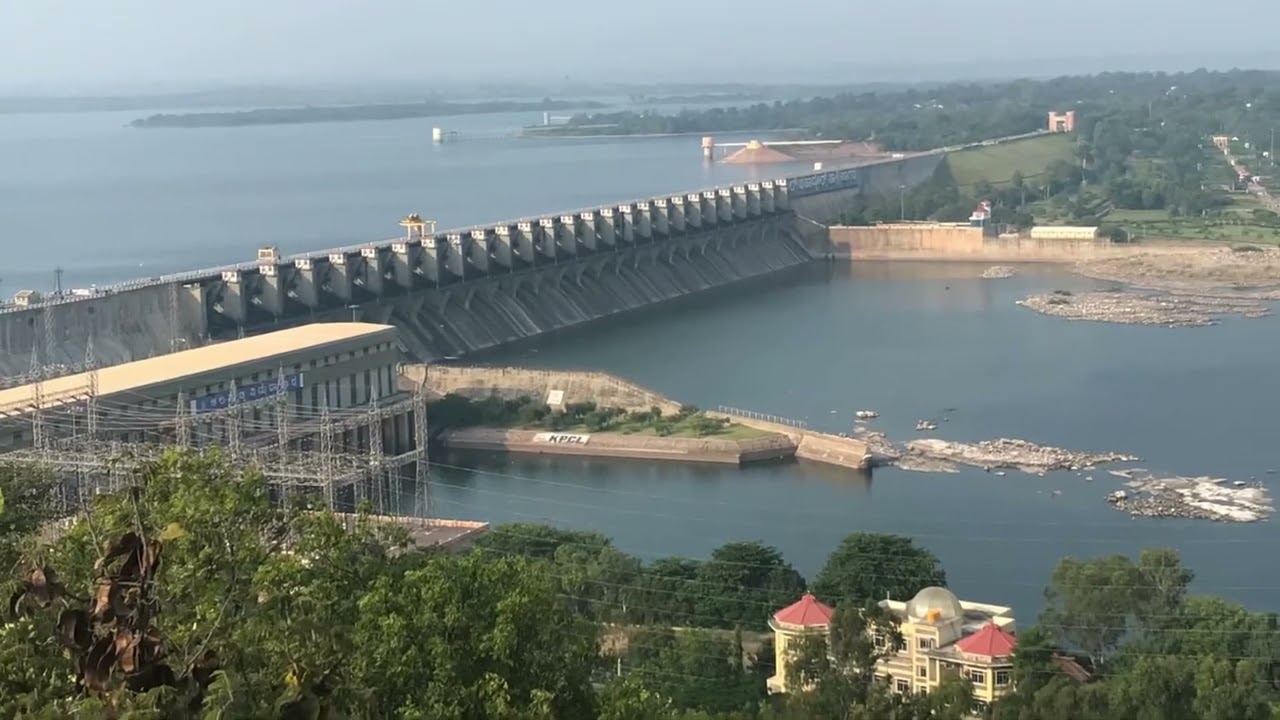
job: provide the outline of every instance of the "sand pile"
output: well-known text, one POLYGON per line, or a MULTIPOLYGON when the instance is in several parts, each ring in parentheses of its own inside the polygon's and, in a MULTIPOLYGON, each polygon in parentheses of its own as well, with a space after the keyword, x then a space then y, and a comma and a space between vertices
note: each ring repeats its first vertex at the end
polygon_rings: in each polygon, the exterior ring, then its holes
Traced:
POLYGON ((795 158, 783 152, 754 141, 726 158, 723 162, 731 164, 763 164, 795 162, 795 158))

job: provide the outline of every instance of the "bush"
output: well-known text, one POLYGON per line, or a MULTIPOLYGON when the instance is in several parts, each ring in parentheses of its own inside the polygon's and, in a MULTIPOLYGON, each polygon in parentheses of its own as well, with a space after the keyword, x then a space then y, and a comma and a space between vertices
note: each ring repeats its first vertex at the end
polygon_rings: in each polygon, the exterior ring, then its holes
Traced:
POLYGON ((591 432, 602 432, 608 429, 613 423, 614 413, 607 410, 594 410, 583 416, 583 423, 591 432))

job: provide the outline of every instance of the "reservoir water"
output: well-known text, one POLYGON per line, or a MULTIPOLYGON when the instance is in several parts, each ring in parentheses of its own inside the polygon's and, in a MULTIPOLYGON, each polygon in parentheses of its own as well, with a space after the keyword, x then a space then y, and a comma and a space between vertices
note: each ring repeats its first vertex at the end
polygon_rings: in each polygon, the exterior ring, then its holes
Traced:
POLYGON ((752 167, 703 163, 699 137, 615 139, 522 139, 514 136, 521 127, 541 122, 543 114, 534 112, 363 122, 190 129, 132 129, 125 124, 149 111, 0 116, 0 237, 4 238, 0 293, 52 287, 54 266, 63 266, 66 286, 77 287, 252 260, 258 247, 276 244, 285 254, 383 240, 403 234, 398 221, 412 211, 437 220, 441 229, 567 210, 798 172, 798 166, 752 167), (433 125, 459 131, 459 142, 436 145, 430 140, 433 125))
MULTIPOLYGON (((1013 302, 1034 289, 1087 287, 1093 283, 1050 270, 1026 269, 1014 280, 980 281, 981 266, 869 263, 858 267, 818 265, 793 274, 552 337, 482 358, 485 362, 609 370, 701 407, 728 405, 792 417, 829 432, 847 431, 857 408, 880 410, 879 425, 897 440, 912 437, 915 422, 955 408, 936 435, 961 441, 1009 436, 1081 450, 1113 450, 1137 454, 1154 470, 1276 483, 1267 470, 1280 469, 1273 415, 1280 401, 1273 359, 1280 350, 1280 319, 1232 320, 1211 328, 1171 329, 1072 323, 1033 314, 1013 302)), ((195 130, 131 130, 122 126, 141 113, 0 116, 0 235, 3 239, 2 292, 49 287, 59 263, 70 287, 244 260, 260 245, 275 244, 287 253, 395 236, 399 218, 414 210, 452 227, 798 171, 703 165, 696 138, 530 141, 509 136, 519 126, 539 121, 539 113, 405 121, 195 130), (460 130, 463 140, 452 145, 431 145, 432 125, 460 130)), ((439 515, 494 521, 542 521, 602 531, 644 558, 676 553, 700 558, 725 541, 756 538, 776 545, 810 577, 843 535, 858 529, 909 534, 939 554, 960 596, 1013 604, 1027 621, 1038 611, 1042 588, 1058 558, 1173 546, 1197 573, 1197 589, 1232 597, 1260 609, 1280 610, 1280 582, 1272 578, 1280 538, 1273 522, 1248 525, 1128 518, 1102 501, 1121 481, 1099 470, 1091 483, 1073 473, 997 476, 973 470, 931 476, 884 469, 870 477, 807 463, 738 469, 660 464, 459 456, 438 467, 433 495, 439 515)))
MULTIPOLYGON (((967 442, 1009 436, 1078 450, 1119 451, 1140 456, 1143 467, 1178 474, 1262 480, 1276 490, 1271 470, 1280 468, 1273 417, 1280 398, 1272 357, 1280 350, 1280 319, 1235 320, 1210 328, 1133 327, 1062 321, 1019 308, 1014 301, 1036 290, 1084 288, 1098 283, 1045 268, 1025 267, 1014 280, 981 280, 983 266, 886 263, 811 267, 789 277, 550 338, 483 359, 487 362, 548 367, 606 369, 703 408, 725 404, 794 418, 831 433, 850 430, 855 409, 873 408, 882 414, 875 424, 896 439, 911 439, 917 419, 949 417, 933 435, 967 442)), ((1269 571, 1280 542, 1274 523, 1219 524, 1203 521, 1132 518, 1111 508, 1103 499, 1124 482, 1100 469, 1083 476, 1072 472, 994 475, 970 468, 955 474, 921 474, 881 468, 870 477, 809 463, 739 469, 563 459, 467 456, 445 461, 478 469, 440 468, 434 492, 441 513, 500 521, 546 521, 600 530, 646 558, 676 553, 702 558, 723 541, 755 538, 777 546, 810 578, 845 533, 861 530, 909 534, 939 555, 960 597, 1010 604, 1028 621, 1040 610, 1043 589, 1057 560, 1172 546, 1197 573, 1196 588, 1271 610, 1280 610, 1280 585, 1269 571)))

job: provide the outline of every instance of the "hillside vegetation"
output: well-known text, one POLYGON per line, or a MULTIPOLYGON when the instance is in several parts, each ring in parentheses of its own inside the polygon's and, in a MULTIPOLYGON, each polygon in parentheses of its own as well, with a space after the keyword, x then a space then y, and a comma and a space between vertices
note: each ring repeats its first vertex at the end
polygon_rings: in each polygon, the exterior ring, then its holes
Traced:
POLYGON ((972 187, 983 181, 999 186, 1008 186, 1019 173, 1025 181, 1038 178, 1045 174, 1055 162, 1072 162, 1074 138, 1067 134, 1052 134, 962 150, 948 155, 946 159, 951 175, 956 184, 962 187, 972 187))

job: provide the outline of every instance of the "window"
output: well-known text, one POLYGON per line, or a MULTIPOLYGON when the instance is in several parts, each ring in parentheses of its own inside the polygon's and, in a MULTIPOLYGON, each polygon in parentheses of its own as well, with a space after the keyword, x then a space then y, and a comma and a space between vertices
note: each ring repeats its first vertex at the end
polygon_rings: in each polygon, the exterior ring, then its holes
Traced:
POLYGON ((997 670, 995 673, 995 686, 1006 686, 1011 684, 1011 670, 997 670))
POLYGON ((920 665, 917 669, 917 675, 919 678, 928 679, 928 665, 920 665))
POLYGON ((902 693, 906 693, 910 692, 910 681, 902 679, 897 679, 895 685, 897 692, 902 693))
POLYGON ((966 676, 974 685, 985 685, 986 681, 986 675, 984 671, 974 670, 969 670, 966 672, 966 676))
POLYGON ((931 638, 922 637, 918 639, 918 647, 922 650, 932 650, 935 646, 935 640, 931 638))
POLYGON ((885 648, 887 645, 887 639, 884 634, 880 633, 876 633, 874 636, 874 646, 877 648, 885 648))

